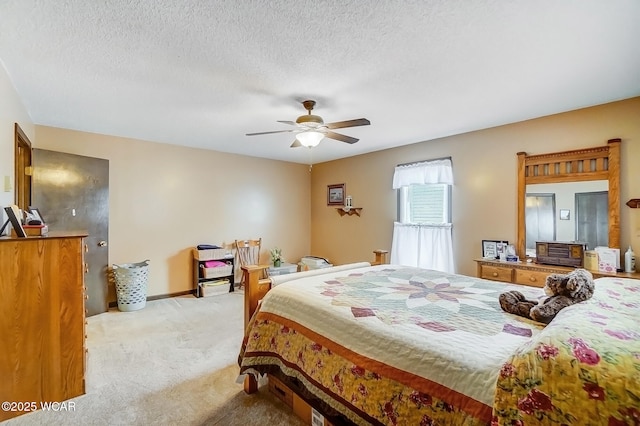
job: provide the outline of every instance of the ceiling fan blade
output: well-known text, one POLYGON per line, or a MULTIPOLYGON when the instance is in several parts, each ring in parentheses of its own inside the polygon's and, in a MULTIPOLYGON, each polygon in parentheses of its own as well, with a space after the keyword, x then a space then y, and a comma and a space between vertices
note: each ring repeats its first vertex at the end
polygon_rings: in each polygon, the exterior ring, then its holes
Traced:
POLYGON ((265 132, 251 133, 245 134, 248 136, 258 135, 271 134, 278 133, 291 132, 296 131, 295 129, 291 129, 289 130, 271 131, 265 132))
POLYGON ((293 143, 289 146, 292 148, 301 147, 303 146, 299 141, 298 139, 295 139, 293 143))
POLYGON ((325 133, 325 137, 344 142, 352 144, 357 142, 360 140, 359 139, 344 135, 329 131, 325 133))
POLYGON ((356 119, 345 121, 330 123, 324 125, 329 129, 335 129, 342 128, 359 126, 370 125, 370 121, 365 118, 356 119))
POLYGON ((292 121, 286 121, 278 120, 277 122, 286 124, 293 125, 294 125, 295 127, 296 123, 292 121))

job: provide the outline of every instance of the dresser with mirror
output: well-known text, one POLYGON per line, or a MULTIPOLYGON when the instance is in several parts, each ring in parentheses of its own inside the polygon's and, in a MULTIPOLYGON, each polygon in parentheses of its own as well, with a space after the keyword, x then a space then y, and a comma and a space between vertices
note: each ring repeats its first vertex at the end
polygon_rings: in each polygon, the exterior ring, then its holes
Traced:
MULTIPOLYGON (((598 246, 620 248, 620 139, 610 139, 606 145, 592 148, 534 155, 521 152, 517 154, 518 163, 517 236, 516 249, 520 262, 507 262, 489 259, 476 259, 478 276, 485 279, 543 287, 547 276, 552 273, 567 273, 574 268, 569 267, 538 264, 535 257, 536 241, 580 241, 586 243, 588 250, 598 246)), ((609 274, 593 271, 594 277, 607 276, 616 276, 640 279, 640 273, 623 273, 609 274)))

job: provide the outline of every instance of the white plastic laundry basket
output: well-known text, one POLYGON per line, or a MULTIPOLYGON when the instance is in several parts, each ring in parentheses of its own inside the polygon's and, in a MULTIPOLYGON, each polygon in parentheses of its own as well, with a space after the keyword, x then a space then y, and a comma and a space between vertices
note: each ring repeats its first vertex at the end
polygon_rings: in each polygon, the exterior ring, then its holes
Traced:
POLYGON ((121 311, 133 311, 145 308, 147 295, 148 267, 149 259, 142 262, 117 265, 113 264, 112 268, 117 296, 118 309, 121 311))

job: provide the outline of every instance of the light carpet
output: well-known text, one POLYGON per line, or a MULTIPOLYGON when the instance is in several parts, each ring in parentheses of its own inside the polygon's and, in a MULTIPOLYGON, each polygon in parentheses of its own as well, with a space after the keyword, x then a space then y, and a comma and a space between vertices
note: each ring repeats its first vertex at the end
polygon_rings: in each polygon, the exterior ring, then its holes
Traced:
POLYGON ((134 312, 121 312, 116 309, 88 318, 87 335, 88 360, 86 378, 86 394, 70 400, 74 406, 73 410, 50 412, 40 410, 0 423, 4 426, 43 425, 303 425, 289 408, 268 392, 264 383, 257 394, 245 395, 241 384, 236 383, 238 372, 237 360, 243 333, 243 296, 242 291, 199 299, 191 296, 171 298, 147 302, 146 307, 134 312))

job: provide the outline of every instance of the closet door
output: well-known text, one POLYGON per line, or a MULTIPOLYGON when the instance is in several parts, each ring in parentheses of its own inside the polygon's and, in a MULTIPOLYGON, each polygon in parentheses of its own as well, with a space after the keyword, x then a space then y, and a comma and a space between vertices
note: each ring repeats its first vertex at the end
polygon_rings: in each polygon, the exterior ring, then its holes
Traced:
MULTIPOLYGON (((86 281, 88 298, 87 309, 89 316, 108 311, 108 267, 109 263, 108 252, 109 208, 109 160, 39 149, 33 149, 33 170, 32 205, 40 210, 51 231, 64 232, 87 231, 85 260, 88 266, 86 281)), ((114 291, 111 300, 116 300, 114 291)))

